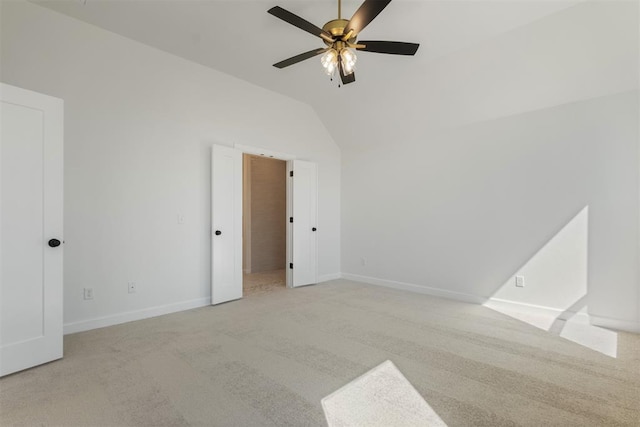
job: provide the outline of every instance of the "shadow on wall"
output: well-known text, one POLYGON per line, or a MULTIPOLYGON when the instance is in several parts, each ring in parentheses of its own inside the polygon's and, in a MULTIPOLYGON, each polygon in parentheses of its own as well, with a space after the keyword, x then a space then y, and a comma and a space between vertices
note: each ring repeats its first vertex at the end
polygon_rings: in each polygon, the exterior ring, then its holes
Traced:
POLYGON ((590 325, 587 312, 588 296, 588 245, 589 213, 587 205, 577 214, 533 256, 504 283, 483 305, 489 308, 612 357, 617 356, 617 333, 609 330, 590 325))
MULTIPOLYGON (((488 298, 519 303, 508 307, 549 306, 557 316, 587 294, 590 321, 622 329, 633 328, 637 319, 638 147, 638 91, 628 92, 567 104, 424 135, 421 140, 404 140, 400 137, 393 147, 372 148, 354 156, 344 156, 342 203, 343 269, 345 276, 372 283, 484 304, 488 298), (571 251, 562 249, 568 235, 576 238, 571 251), (515 288, 515 274, 525 277, 525 288, 515 288), (569 271, 564 266, 567 262, 574 266, 569 271)), ((549 329, 554 318, 544 327, 549 329)))

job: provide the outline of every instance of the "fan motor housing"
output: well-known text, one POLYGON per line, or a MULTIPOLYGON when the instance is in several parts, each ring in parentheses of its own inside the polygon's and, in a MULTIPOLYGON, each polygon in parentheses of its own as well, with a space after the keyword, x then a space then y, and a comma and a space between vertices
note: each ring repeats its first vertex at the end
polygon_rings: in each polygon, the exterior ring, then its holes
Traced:
MULTIPOLYGON (((328 22, 324 25, 322 29, 328 32, 336 38, 342 37, 344 35, 344 31, 349 22, 348 20, 342 19, 336 19, 328 22)), ((347 41, 350 43, 355 43, 356 37, 354 36, 347 41)), ((325 40, 324 41, 326 45, 330 46, 333 44, 325 40)))

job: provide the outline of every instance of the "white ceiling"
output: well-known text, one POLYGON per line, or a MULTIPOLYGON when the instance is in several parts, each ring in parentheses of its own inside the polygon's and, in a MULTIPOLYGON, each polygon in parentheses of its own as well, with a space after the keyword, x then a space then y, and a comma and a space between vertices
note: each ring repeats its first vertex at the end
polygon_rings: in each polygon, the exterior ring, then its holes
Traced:
MULTIPOLYGON (((376 127, 392 121, 401 121, 404 114, 402 106, 433 93, 433 89, 424 83, 424 76, 438 62, 451 55, 576 4, 579 0, 561 1, 418 1, 394 0, 362 33, 360 39, 409 41, 422 44, 415 58, 359 52, 355 83, 340 89, 323 74, 318 57, 281 70, 272 67, 273 63, 323 45, 320 40, 268 14, 267 10, 276 4, 320 26, 337 15, 337 0, 290 1, 278 0, 230 1, 192 0, 35 0, 38 4, 162 50, 199 63, 309 104, 315 109, 335 139, 343 148, 363 144, 367 141, 355 141, 362 135, 348 130, 367 127, 371 136, 376 134, 376 127)), ((350 17, 363 0, 343 0, 343 17, 350 17)))

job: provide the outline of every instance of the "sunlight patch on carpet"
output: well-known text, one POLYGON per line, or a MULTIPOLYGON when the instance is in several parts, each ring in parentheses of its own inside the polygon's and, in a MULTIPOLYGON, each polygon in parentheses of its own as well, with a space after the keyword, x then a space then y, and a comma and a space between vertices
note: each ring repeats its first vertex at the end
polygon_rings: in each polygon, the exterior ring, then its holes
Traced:
POLYGON ((366 426, 447 426, 444 422, 389 359, 373 369, 342 387, 322 400, 322 405, 329 427, 366 426))

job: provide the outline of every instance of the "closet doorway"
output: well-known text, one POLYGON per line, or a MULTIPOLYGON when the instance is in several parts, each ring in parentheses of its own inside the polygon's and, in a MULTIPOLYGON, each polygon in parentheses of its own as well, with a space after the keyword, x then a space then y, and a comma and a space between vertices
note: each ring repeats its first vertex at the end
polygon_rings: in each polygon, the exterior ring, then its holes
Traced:
POLYGON ((286 290, 287 238, 286 222, 287 208, 287 164, 284 160, 244 153, 243 159, 243 296, 250 296, 254 294, 286 290))
POLYGON ((318 224, 318 169, 316 163, 297 159, 293 156, 240 145, 233 147, 215 144, 212 148, 211 241, 212 272, 211 289, 211 304, 215 305, 242 298, 248 292, 243 292, 243 275, 248 274, 263 273, 264 277, 254 276, 252 291, 265 292, 299 287, 317 283, 318 271, 318 236, 321 229, 318 224), (256 188, 256 182, 261 182, 251 173, 254 165, 246 155, 274 161, 283 160, 286 168, 284 175, 285 187, 284 196, 270 197, 266 199, 281 209, 281 205, 273 202, 279 198, 285 201, 284 215, 273 220, 274 226, 267 229, 267 237, 263 246, 256 240, 254 228, 257 218, 255 196, 266 192, 256 188), (284 252, 285 261, 275 261, 272 267, 254 268, 254 257, 267 253, 276 259, 284 252), (282 276, 283 266, 286 270, 284 286, 280 280, 268 281, 267 277, 282 276), (284 245, 282 237, 268 236, 278 230, 284 226, 284 245), (246 193, 243 188, 245 183, 251 187, 246 193), (272 252, 267 249, 280 247, 272 252))

